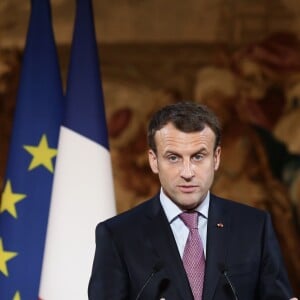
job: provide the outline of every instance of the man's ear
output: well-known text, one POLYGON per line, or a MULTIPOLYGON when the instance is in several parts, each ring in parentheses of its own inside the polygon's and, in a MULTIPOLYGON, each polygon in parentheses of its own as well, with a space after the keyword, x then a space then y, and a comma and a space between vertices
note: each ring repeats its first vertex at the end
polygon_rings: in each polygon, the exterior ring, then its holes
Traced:
POLYGON ((148 152, 148 158, 151 169, 153 173, 157 174, 158 172, 158 166, 157 157, 155 153, 152 149, 149 149, 148 152))
POLYGON ((214 154, 214 170, 217 171, 219 167, 220 163, 221 155, 221 148, 222 147, 218 146, 215 151, 214 154))

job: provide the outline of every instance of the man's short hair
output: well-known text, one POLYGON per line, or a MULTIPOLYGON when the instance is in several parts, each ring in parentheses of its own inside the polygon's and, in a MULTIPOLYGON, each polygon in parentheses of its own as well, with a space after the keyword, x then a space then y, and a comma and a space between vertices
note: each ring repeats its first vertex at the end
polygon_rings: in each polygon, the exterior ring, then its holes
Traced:
POLYGON ((208 107, 204 105, 191 102, 179 102, 174 104, 168 105, 162 108, 155 113, 152 117, 149 123, 148 128, 148 135, 147 133, 149 147, 156 153, 156 145, 154 137, 156 132, 169 123, 173 124, 177 129, 183 132, 188 133, 202 131, 206 126, 210 127, 215 134, 215 149, 220 145, 221 141, 221 126, 219 121, 215 113, 211 111, 208 107))

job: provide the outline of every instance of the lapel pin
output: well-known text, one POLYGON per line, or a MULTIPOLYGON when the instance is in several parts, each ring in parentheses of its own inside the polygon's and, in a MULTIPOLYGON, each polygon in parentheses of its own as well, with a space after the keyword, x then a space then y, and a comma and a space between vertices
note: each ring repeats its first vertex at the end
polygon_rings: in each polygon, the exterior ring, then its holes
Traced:
POLYGON ((217 227, 219 228, 223 228, 224 226, 224 224, 222 223, 217 223, 217 227))

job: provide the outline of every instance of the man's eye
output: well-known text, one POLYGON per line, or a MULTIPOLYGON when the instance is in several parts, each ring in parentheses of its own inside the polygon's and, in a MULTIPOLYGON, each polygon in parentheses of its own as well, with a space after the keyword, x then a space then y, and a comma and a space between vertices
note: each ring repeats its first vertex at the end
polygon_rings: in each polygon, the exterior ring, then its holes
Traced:
POLYGON ((203 159, 204 157, 205 156, 201 154, 197 154, 194 156, 194 160, 199 161, 203 159))
POLYGON ((168 155, 168 159, 170 162, 174 162, 178 161, 178 157, 175 155, 170 155, 169 157, 168 155))

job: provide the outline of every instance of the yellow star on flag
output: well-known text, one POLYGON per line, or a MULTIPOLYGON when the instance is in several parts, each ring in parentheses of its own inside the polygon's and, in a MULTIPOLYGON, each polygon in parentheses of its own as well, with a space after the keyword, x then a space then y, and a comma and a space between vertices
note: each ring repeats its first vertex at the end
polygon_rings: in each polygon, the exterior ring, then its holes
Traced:
POLYGON ((11 214, 14 218, 17 218, 17 214, 15 204, 16 206, 16 203, 24 199, 26 196, 25 194, 21 194, 13 193, 11 184, 10 180, 7 180, 2 196, 0 208, 0 213, 6 211, 11 214))
POLYGON ((4 251, 3 246, 2 239, 0 239, 0 272, 1 272, 6 276, 8 277, 8 272, 6 262, 18 255, 18 253, 14 252, 4 251))
POLYGON ((20 292, 18 292, 20 291, 16 292, 12 300, 21 300, 20 292))
POLYGON ((48 143, 47 138, 45 134, 43 134, 41 139, 38 145, 37 146, 33 146, 25 145, 23 146, 26 151, 30 153, 33 157, 28 169, 29 171, 41 165, 43 166, 51 172, 53 173, 53 167, 52 158, 56 156, 57 152, 57 150, 48 146, 48 143))
POLYGON ((17 291, 14 296, 12 300, 21 300, 21 297, 19 291, 17 291))

